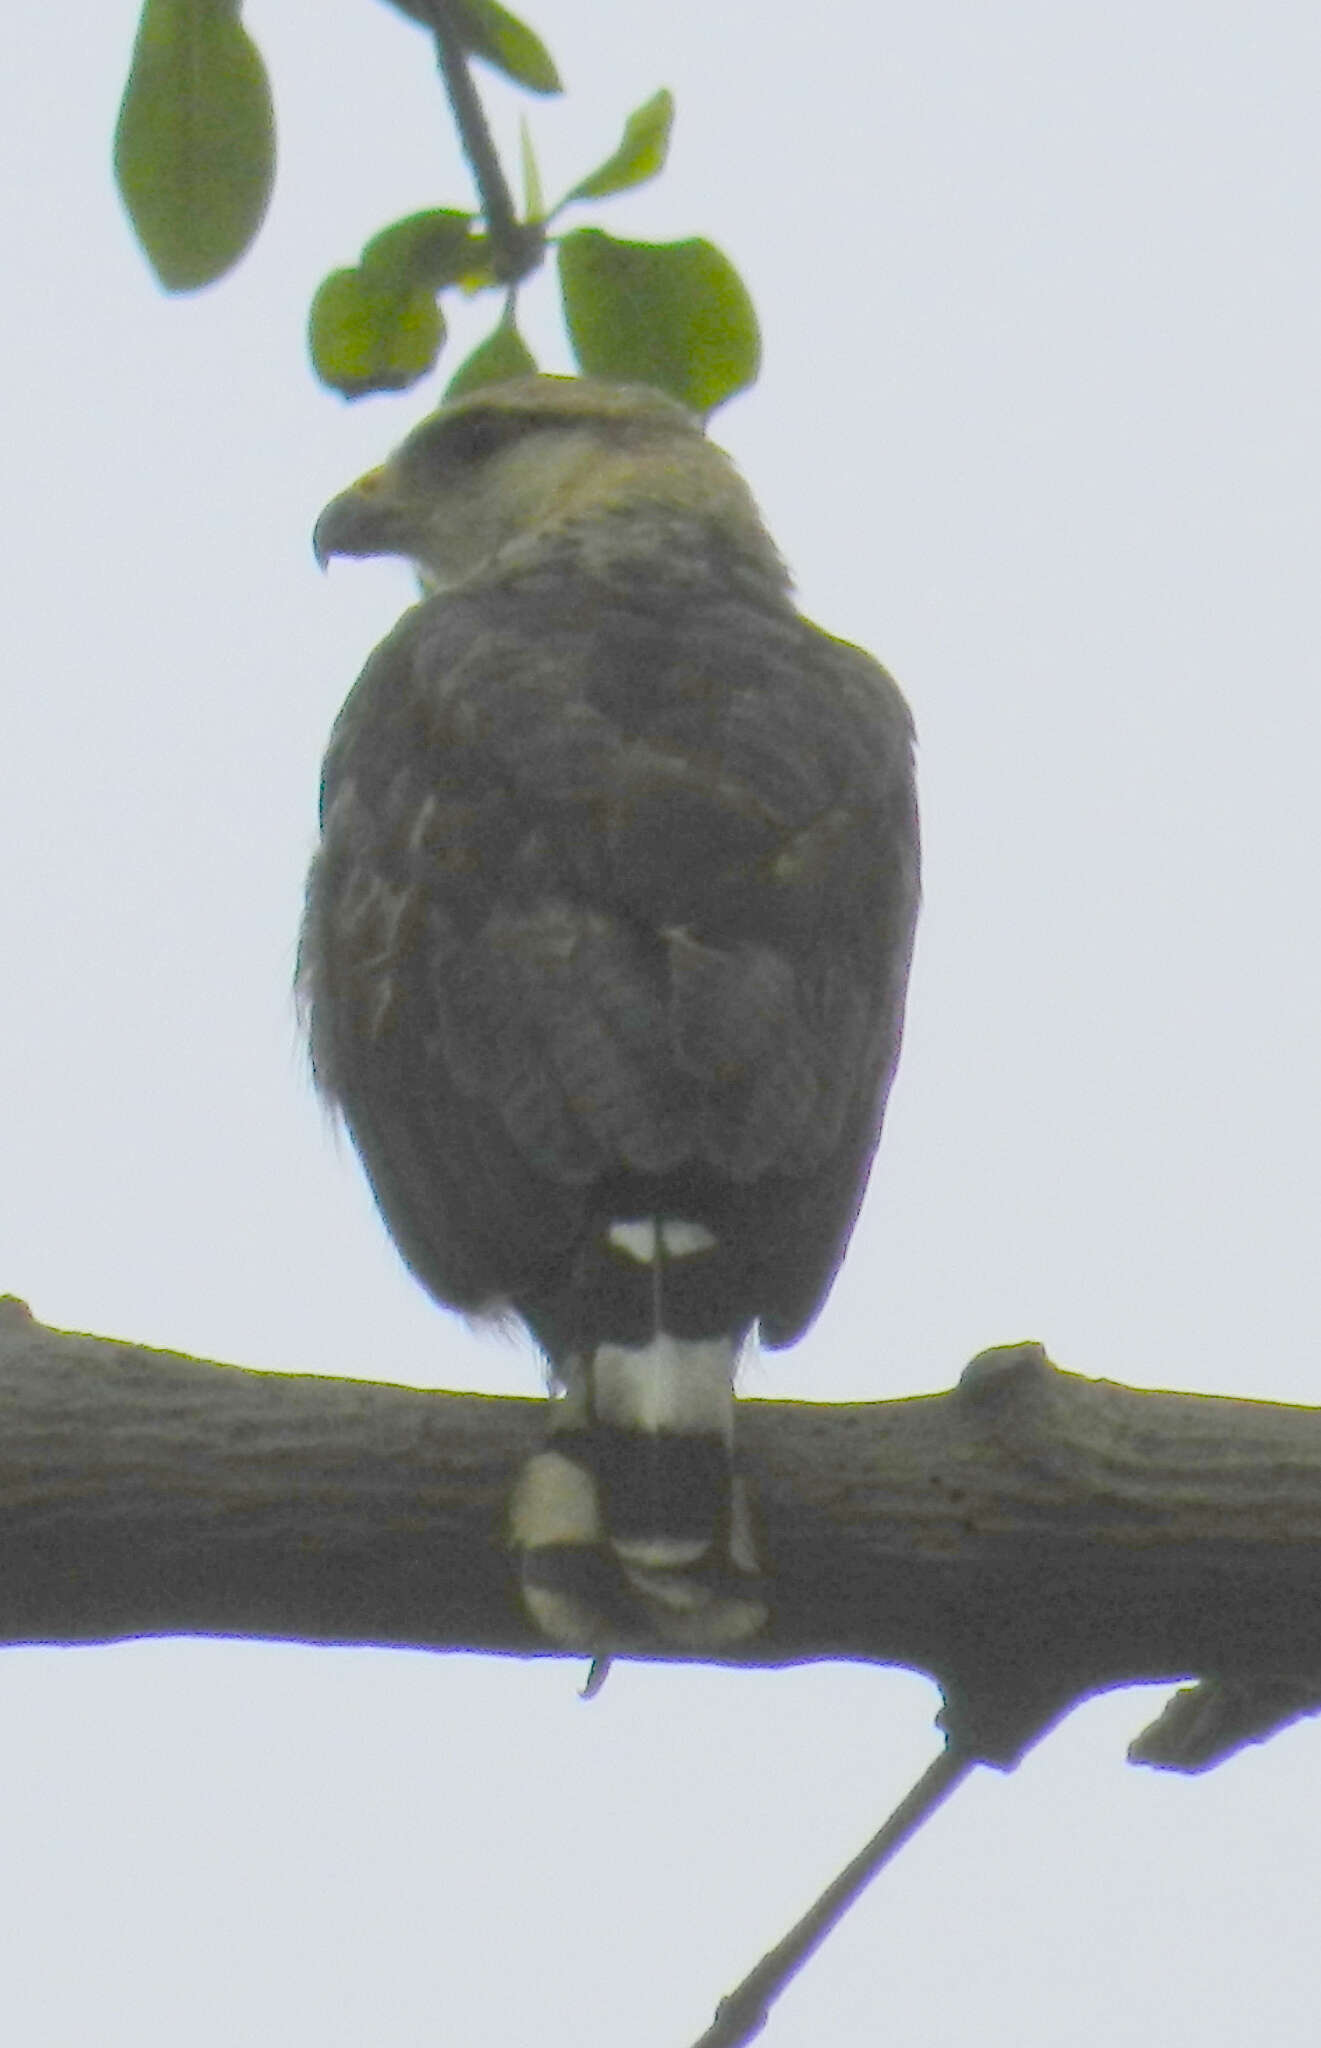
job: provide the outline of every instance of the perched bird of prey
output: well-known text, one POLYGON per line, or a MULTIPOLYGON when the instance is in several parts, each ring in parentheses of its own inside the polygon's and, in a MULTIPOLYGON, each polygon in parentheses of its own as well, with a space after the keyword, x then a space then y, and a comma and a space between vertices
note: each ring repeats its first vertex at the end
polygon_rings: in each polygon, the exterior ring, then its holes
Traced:
POLYGON ((317 1083, 347 1123, 396 1246, 433 1297, 465 1312, 516 1311, 545 1351, 557 1390, 547 1443, 518 1480, 511 1520, 527 1609, 549 1636, 583 1650, 727 1647, 763 1626, 769 1597, 733 1452, 734 1369, 754 1325, 771 1347, 796 1340, 823 1302, 854 1224, 897 1060, 919 879, 910 715, 894 682, 872 658, 803 619, 747 487, 692 414, 655 390, 534 376, 475 391, 422 421, 390 459, 328 504, 315 529, 318 556, 399 554, 417 565, 425 594, 370 657, 335 724, 323 772, 322 841, 310 874, 299 970, 317 1083))

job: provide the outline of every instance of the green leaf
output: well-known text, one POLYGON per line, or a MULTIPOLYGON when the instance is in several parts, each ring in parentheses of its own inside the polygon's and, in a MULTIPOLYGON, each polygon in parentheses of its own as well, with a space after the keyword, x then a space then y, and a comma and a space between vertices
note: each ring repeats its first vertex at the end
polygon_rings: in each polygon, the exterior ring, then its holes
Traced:
POLYGON ((468 48, 517 83, 534 92, 545 95, 558 94, 563 87, 549 52, 533 30, 493 0, 450 0, 460 18, 460 28, 468 48))
POLYGON ((433 209, 408 216, 386 227, 364 246, 360 261, 361 270, 374 286, 407 291, 424 288, 433 293, 468 276, 479 259, 482 242, 472 231, 472 215, 451 210, 433 209))
POLYGON ((545 218, 544 192, 529 126, 524 116, 520 121, 520 147, 524 204, 523 212, 525 221, 539 221, 545 218))
POLYGON ((656 245, 622 241, 588 228, 565 236, 559 243, 559 271, 565 318, 574 352, 584 373, 616 381, 646 383, 671 394, 704 415, 755 380, 761 360, 757 318, 746 290, 729 260, 704 239, 656 245))
POLYGON ((433 367, 445 336, 444 322, 433 295, 424 289, 408 291, 381 286, 358 268, 332 272, 316 291, 309 318, 309 346, 316 372, 322 381, 349 399, 384 390, 401 390, 413 384, 433 367))
POLYGON ((490 236, 479 234, 471 238, 466 262, 462 273, 456 281, 465 295, 471 296, 500 284, 495 265, 495 253, 490 236))
MULTIPOLYGON (((563 89, 550 53, 534 32, 494 0, 447 0, 457 30, 467 51, 484 59, 509 78, 538 94, 557 94, 563 89)), ((433 10, 422 0, 392 0, 395 7, 434 32, 435 22, 433 10)))
POLYGON ((275 129, 269 85, 262 59, 238 18, 238 0, 145 0, 115 135, 114 162, 120 193, 139 241, 161 284, 169 291, 191 291, 214 281, 237 262, 256 234, 268 205, 275 169, 275 129))
POLYGON ((499 325, 466 359, 448 385, 445 396, 450 399, 482 386, 536 373, 538 367, 511 318, 507 315, 499 325))
POLYGON ((566 194, 561 206, 575 200, 600 198, 646 182, 660 172, 666 162, 675 108, 673 95, 665 88, 627 118, 620 144, 607 160, 566 194))

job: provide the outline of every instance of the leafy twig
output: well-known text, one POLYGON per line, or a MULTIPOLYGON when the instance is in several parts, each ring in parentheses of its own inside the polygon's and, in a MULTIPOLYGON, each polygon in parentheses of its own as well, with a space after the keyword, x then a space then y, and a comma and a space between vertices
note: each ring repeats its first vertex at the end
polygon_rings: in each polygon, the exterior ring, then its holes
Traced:
POLYGON ((450 0, 425 0, 425 6, 436 40, 438 64, 465 157, 471 167, 491 245, 492 269, 499 282, 515 283, 537 265, 544 241, 544 232, 538 223, 520 223, 483 109, 469 70, 464 39, 458 28, 450 0))

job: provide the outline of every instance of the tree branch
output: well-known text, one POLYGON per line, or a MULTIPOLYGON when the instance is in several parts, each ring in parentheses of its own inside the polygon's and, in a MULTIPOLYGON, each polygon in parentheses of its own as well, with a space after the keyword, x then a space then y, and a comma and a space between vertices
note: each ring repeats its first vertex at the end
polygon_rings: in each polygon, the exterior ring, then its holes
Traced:
POLYGON ((694 2048, 741 2048, 763 2030, 772 2006, 876 1876, 888 1864, 964 1780, 975 1761, 950 1747, 935 1759, 873 1837, 827 1887, 810 1909, 719 2005, 712 2026, 702 2035, 694 2048))
MULTIPOLYGON (((1030 1344, 981 1354, 950 1393, 860 1406, 741 1401, 738 1442, 760 1502, 776 1606, 767 1633, 719 1662, 770 1665, 831 1658, 902 1664, 931 1674, 946 1693, 945 1729, 964 1752, 1004 1765, 1080 1698, 1137 1679, 1203 1677, 1229 1687, 1243 1740, 1314 1708, 1321 1693, 1321 1412, 1266 1403, 1143 1391, 1059 1372, 1030 1344), (1260 1698, 1279 1711, 1244 1712, 1243 1700, 1260 1698)), ((14 1301, 0 1309, 0 1641, 82 1643, 156 1634, 207 1634, 554 1655, 521 1615, 503 1540, 503 1514, 513 1474, 542 1437, 544 1403, 244 1370, 42 1328, 14 1301)))

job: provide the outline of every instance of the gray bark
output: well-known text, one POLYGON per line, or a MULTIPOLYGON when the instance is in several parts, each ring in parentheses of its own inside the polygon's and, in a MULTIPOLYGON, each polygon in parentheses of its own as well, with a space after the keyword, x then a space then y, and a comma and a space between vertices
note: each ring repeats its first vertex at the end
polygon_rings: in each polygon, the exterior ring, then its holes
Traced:
MULTIPOLYGON (((1194 1770, 1321 1704, 1321 1412, 1276 1404, 1146 1391, 1057 1371, 1036 1344, 982 1353, 949 1393, 870 1405, 740 1402, 740 1453, 756 1489, 775 1589, 773 1621, 757 1642, 711 1661, 771 1665, 830 1658, 900 1664, 931 1674, 946 1695, 945 1730, 972 1754, 1006 1765, 1073 1703, 1100 1690, 1137 1680, 1199 1678, 1133 1750, 1139 1760, 1194 1770)), ((44 1328, 13 1300, 0 1305, 0 1643, 86 1643, 157 1634, 223 1635, 536 1655, 558 1654, 531 1632, 517 1599, 501 1524, 515 1470, 541 1439, 545 1404, 318 1377, 265 1374, 44 1328)))

